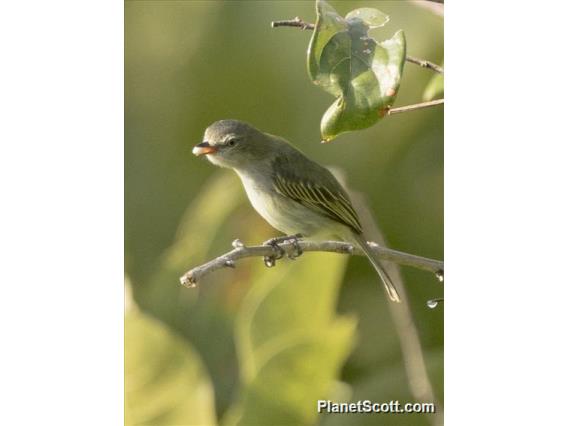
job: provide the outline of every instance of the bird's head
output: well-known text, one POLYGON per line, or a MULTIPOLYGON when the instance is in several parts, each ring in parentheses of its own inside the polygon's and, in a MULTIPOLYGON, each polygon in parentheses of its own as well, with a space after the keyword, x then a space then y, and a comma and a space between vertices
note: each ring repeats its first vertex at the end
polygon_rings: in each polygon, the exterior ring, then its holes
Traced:
POLYGON ((271 141, 269 136, 263 133, 246 123, 236 120, 221 120, 212 124, 206 129, 203 142, 197 145, 193 149, 193 154, 197 156, 206 155, 207 159, 214 164, 222 167, 235 168, 241 168, 252 162, 264 159, 271 153, 271 141))

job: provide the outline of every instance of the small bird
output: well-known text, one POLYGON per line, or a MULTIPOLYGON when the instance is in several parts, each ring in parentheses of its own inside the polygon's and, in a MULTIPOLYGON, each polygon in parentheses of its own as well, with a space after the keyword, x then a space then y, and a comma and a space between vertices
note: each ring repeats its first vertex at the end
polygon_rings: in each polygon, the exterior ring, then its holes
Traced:
POLYGON ((197 156, 205 155, 210 162, 221 167, 233 169, 240 178, 252 206, 270 225, 287 235, 300 234, 307 237, 324 234, 334 235, 345 241, 356 244, 362 249, 382 280, 389 298, 395 302, 400 302, 400 297, 392 281, 375 254, 368 245, 357 214, 353 207, 348 195, 330 171, 311 160, 283 138, 261 132, 249 124, 236 120, 221 120, 214 123, 207 128, 204 135, 204 141, 193 148, 193 153, 197 156))

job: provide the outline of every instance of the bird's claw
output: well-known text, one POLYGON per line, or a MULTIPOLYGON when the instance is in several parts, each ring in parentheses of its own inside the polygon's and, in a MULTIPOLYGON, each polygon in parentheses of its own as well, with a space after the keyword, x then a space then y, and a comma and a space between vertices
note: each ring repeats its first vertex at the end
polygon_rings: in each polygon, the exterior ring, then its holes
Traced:
POLYGON ((285 236, 272 238, 263 243, 263 245, 268 245, 274 248, 278 252, 275 254, 263 257, 264 262, 267 267, 271 267, 275 266, 277 260, 281 259, 287 252, 278 244, 281 243, 291 241, 294 247, 294 251, 288 254, 288 257, 293 260, 303 254, 303 250, 301 248, 299 244, 298 239, 303 236, 300 234, 289 236, 285 236))
POLYGON ((280 247, 277 243, 281 242, 280 238, 272 238, 263 243, 263 245, 269 245, 278 252, 272 255, 264 256, 263 260, 266 267, 274 267, 277 260, 281 259, 285 255, 285 250, 280 247))
POLYGON ((303 254, 303 251, 299 243, 299 238, 302 238, 301 234, 297 234, 297 235, 292 236, 288 239, 290 240, 292 244, 294 249, 291 253, 288 254, 288 258, 294 260, 303 254))

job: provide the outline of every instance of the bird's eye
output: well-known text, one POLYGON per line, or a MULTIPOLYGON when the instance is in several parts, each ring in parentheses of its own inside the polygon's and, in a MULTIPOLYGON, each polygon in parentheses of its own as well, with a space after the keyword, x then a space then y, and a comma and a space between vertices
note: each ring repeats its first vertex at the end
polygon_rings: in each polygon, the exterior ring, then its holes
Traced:
POLYGON ((235 138, 234 138, 227 140, 227 145, 233 147, 231 146, 235 146, 237 141, 235 138))

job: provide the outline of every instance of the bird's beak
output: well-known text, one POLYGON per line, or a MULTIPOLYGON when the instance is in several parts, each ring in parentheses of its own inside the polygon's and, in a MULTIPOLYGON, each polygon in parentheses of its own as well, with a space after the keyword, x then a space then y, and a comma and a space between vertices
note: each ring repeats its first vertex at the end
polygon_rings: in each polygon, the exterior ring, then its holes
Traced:
POLYGON ((205 141, 193 147, 192 153, 197 156, 205 155, 210 154, 216 153, 218 149, 214 146, 210 145, 207 141, 205 141))

